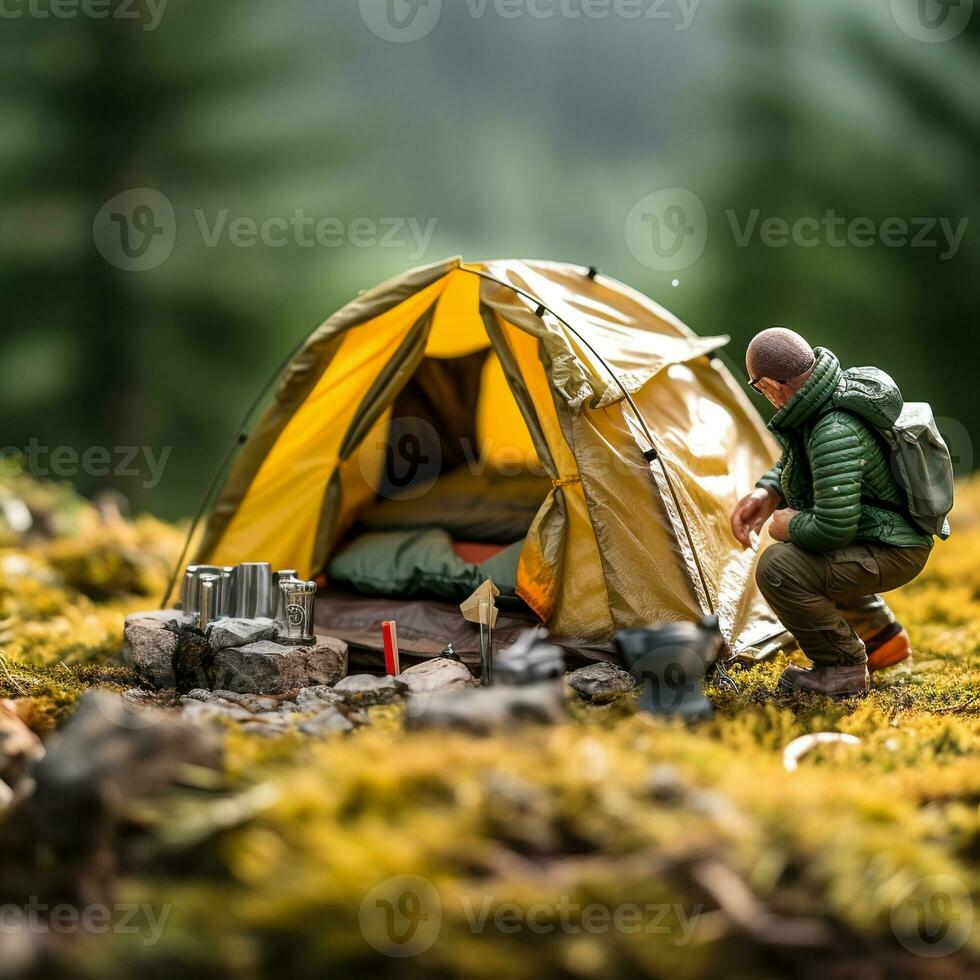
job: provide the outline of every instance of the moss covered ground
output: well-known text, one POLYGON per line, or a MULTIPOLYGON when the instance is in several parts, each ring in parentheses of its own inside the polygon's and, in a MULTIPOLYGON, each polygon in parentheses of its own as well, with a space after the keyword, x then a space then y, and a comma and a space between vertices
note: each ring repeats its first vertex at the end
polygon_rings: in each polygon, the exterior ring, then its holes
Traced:
MULTIPOLYGON (((630 699, 600 709, 573 703, 568 724, 487 738, 402 731, 398 707, 372 708, 372 724, 346 736, 259 738, 228 730, 225 772, 215 784, 177 790, 138 808, 138 826, 108 887, 114 902, 153 909, 164 926, 60 937, 44 962, 61 976, 224 977, 369 975, 510 977, 585 976, 977 976, 980 939, 974 925, 980 849, 980 480, 960 493, 953 540, 939 546, 921 579, 890 598, 917 650, 914 665, 883 676, 868 699, 843 702, 776 694, 774 684, 785 659, 737 672, 738 695, 711 688, 716 717, 691 729, 668 726, 638 712, 630 699), (824 731, 850 733, 860 744, 819 748, 787 772, 781 749, 798 735, 824 731)), ((179 532, 153 520, 122 521, 57 490, 23 482, 5 490, 34 498, 32 510, 52 515, 40 537, 0 531, 0 697, 16 699, 20 715, 45 736, 69 716, 78 697, 94 684, 122 691, 134 681, 117 656, 124 614, 153 605, 179 547, 179 532)), ((0 867, 0 885, 45 880, 37 850, 26 849, 18 866, 0 867)))

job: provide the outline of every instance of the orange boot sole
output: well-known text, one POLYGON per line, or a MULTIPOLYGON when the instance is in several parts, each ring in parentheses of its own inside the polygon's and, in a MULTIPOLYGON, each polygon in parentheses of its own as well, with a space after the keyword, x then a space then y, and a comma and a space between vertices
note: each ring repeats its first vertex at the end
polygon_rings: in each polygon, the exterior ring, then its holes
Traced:
MULTIPOLYGON (((901 627, 898 632, 883 641, 874 642, 877 638, 865 642, 868 649, 868 668, 871 673, 891 667, 908 659, 911 653, 910 640, 907 631, 901 627)), ((891 632, 890 628, 887 632, 891 632)))

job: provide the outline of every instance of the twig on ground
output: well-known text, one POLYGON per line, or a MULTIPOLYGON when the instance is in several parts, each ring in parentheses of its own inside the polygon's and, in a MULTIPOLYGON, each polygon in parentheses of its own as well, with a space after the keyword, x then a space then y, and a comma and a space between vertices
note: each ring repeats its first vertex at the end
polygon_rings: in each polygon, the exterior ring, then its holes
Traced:
POLYGON ((758 942, 767 945, 814 948, 826 945, 832 940, 832 931, 822 922, 813 918, 797 918, 775 914, 758 901, 742 878, 732 868, 718 860, 710 859, 699 862, 693 869, 693 877, 717 903, 733 924, 758 942))
POLYGON ((0 654, 0 670, 2 670, 4 675, 16 691, 17 691, 21 694, 25 694, 25 690, 21 683, 12 675, 9 669, 6 658, 1 652, 0 654))
POLYGON ((938 708, 933 711, 934 714, 948 714, 957 713, 966 709, 977 703, 980 698, 980 694, 974 696, 966 701, 959 704, 938 708))

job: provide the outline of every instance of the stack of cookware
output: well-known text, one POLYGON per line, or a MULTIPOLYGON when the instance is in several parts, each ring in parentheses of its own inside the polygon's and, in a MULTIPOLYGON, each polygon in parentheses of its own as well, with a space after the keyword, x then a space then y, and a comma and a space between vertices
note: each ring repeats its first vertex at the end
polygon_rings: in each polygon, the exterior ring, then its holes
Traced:
POLYGON ((315 644, 313 614, 316 583, 301 580, 293 569, 274 571, 268 562, 250 562, 235 566, 191 565, 186 569, 181 591, 181 610, 197 617, 197 625, 202 631, 213 622, 225 618, 252 619, 275 619, 277 626, 277 639, 288 646, 315 644))

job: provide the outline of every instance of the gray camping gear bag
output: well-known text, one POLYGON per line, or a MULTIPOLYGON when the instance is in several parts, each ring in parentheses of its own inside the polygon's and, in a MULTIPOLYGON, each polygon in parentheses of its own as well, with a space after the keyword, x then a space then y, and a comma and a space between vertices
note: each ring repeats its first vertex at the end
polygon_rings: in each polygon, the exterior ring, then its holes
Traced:
MULTIPOLYGON (((954 473, 950 451, 939 430, 930 405, 923 402, 902 402, 897 387, 888 375, 874 367, 860 367, 844 371, 842 386, 833 398, 833 407, 858 415, 887 446, 892 474, 906 498, 907 508, 901 513, 925 533, 945 539, 950 536, 948 516, 952 509, 954 497, 954 473)), ((884 502, 869 500, 870 504, 890 509, 895 507, 884 502)))

